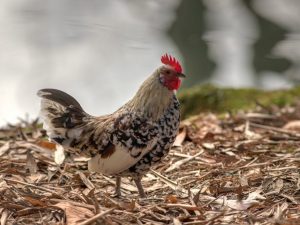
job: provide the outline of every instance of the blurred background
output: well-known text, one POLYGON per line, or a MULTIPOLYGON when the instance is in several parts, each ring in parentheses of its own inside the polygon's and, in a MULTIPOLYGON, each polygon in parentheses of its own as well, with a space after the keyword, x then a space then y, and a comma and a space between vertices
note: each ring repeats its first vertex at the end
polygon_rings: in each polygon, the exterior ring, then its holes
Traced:
POLYGON ((24 118, 26 114, 31 118, 38 116, 39 100, 36 95, 38 89, 49 87, 64 90, 77 98, 87 112, 94 115, 109 113, 115 110, 133 96, 142 81, 160 65, 160 56, 166 52, 175 56, 183 63, 184 72, 189 76, 184 82, 184 89, 200 83, 211 83, 222 86, 235 87, 256 87, 265 89, 288 88, 300 83, 300 0, 294 0, 131 0, 1 0, 0 5, 0 103, 0 125, 17 121, 18 117, 24 118))

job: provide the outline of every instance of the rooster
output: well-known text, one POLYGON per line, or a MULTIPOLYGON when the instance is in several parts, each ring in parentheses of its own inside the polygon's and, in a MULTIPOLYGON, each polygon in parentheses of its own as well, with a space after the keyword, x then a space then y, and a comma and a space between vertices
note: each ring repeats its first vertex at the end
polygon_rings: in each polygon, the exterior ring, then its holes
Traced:
POLYGON ((91 158, 88 163, 88 168, 90 171, 97 172, 107 175, 112 175, 116 177, 116 189, 115 194, 120 197, 121 191, 121 177, 128 176, 132 177, 136 185, 141 198, 146 197, 141 181, 142 176, 149 171, 150 167, 160 162, 168 153, 175 139, 178 129, 180 120, 179 103, 175 95, 176 91, 180 86, 181 80, 185 76, 182 72, 182 68, 179 62, 172 56, 166 54, 161 57, 162 66, 155 70, 143 83, 133 98, 116 111, 111 114, 97 117, 90 115, 84 111, 79 103, 73 97, 62 91, 55 89, 42 89, 38 91, 38 96, 42 98, 40 116, 43 121, 43 126, 51 140, 63 146, 68 152, 81 154, 91 158))

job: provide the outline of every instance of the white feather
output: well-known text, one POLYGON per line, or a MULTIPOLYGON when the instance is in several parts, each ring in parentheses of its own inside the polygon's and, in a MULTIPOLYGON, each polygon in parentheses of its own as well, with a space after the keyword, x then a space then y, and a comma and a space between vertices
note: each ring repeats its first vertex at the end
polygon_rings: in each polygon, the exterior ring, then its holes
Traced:
POLYGON ((56 151, 54 153, 54 160, 56 164, 60 165, 64 162, 65 158, 64 150, 63 146, 57 144, 56 147, 56 151))
POLYGON ((128 149, 121 146, 116 146, 115 150, 112 155, 106 158, 101 158, 101 154, 94 157, 88 161, 88 169, 89 171, 98 172, 102 173, 106 175, 110 175, 117 174, 124 171, 128 169, 136 163, 147 153, 151 150, 153 146, 156 142, 155 138, 145 149, 134 149, 135 152, 139 150, 142 154, 141 153, 139 157, 132 157, 128 151, 128 149))

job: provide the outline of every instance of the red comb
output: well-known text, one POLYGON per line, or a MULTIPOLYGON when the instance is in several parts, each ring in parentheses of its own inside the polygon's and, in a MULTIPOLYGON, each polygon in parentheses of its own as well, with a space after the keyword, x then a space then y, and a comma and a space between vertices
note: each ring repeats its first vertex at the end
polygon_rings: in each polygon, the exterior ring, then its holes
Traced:
POLYGON ((182 68, 179 62, 173 57, 167 54, 166 54, 161 57, 161 61, 163 64, 171 66, 175 70, 179 73, 183 72, 182 71, 182 68))

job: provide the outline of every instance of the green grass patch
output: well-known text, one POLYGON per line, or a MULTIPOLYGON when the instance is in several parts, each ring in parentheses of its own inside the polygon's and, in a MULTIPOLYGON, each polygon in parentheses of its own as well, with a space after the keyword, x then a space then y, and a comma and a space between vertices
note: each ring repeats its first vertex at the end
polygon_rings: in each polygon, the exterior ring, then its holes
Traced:
POLYGON ((292 89, 286 89, 270 91, 260 90, 261 89, 247 88, 240 89, 232 88, 221 88, 211 85, 207 84, 193 87, 189 89, 186 89, 179 93, 178 97, 181 103, 182 116, 185 118, 199 113, 208 111, 216 113, 233 112, 240 110, 252 109, 259 104, 267 107, 273 105, 281 107, 286 105, 291 104, 300 99, 300 86, 296 87, 292 89))

